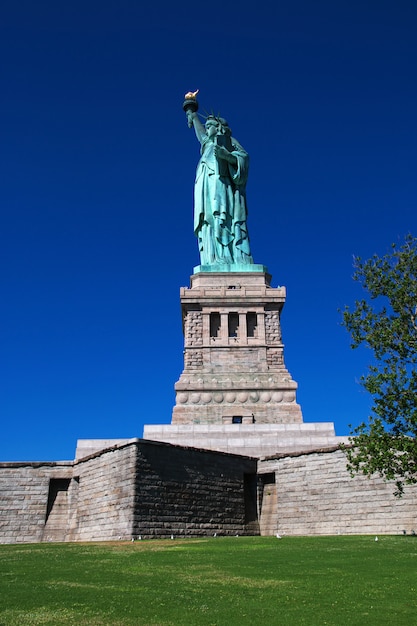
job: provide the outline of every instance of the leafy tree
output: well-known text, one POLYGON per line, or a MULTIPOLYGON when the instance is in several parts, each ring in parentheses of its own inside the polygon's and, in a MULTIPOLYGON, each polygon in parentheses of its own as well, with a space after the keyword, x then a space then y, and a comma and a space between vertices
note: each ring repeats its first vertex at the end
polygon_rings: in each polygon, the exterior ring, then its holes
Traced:
POLYGON ((404 484, 417 483, 417 294, 417 239, 408 234, 402 246, 393 243, 391 253, 381 257, 375 256, 365 261, 355 257, 353 279, 359 282, 368 294, 367 298, 355 302, 353 311, 346 307, 343 313, 343 324, 352 336, 352 349, 364 344, 373 352, 373 359, 368 371, 361 379, 362 386, 374 397, 371 416, 352 431, 351 446, 345 448, 348 460, 348 468, 352 475, 361 472, 366 475, 377 474, 396 483, 395 495, 402 496, 404 484))

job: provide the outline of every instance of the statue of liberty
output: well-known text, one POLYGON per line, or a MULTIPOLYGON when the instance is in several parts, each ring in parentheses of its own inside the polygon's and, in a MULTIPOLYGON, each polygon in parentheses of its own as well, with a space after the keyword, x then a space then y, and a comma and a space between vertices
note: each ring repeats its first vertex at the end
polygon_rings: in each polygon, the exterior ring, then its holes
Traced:
POLYGON ((204 126, 200 121, 197 114, 198 104, 195 98, 197 92, 186 94, 183 107, 187 115, 189 126, 194 128, 197 138, 201 144, 201 157, 197 167, 194 194, 194 231, 198 239, 201 266, 253 264, 246 221, 247 221, 246 184, 248 175, 249 157, 247 153, 237 140, 232 137, 230 128, 225 119, 212 115, 207 116, 204 126))

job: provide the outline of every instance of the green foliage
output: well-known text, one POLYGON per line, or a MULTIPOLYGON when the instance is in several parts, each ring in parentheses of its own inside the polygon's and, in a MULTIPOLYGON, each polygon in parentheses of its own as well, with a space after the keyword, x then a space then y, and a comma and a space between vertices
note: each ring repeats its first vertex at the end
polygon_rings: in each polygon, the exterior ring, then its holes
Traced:
POLYGON ((391 253, 381 257, 376 255, 365 261, 355 257, 354 280, 360 282, 367 294, 367 298, 356 302, 353 311, 346 307, 343 314, 343 324, 352 336, 352 349, 364 344, 373 352, 373 361, 366 374, 360 379, 363 386, 373 397, 372 413, 368 420, 353 430, 352 448, 346 448, 348 467, 352 474, 359 472, 369 475, 376 473, 388 480, 395 480, 397 489, 395 495, 401 495, 405 484, 417 483, 417 368, 417 240, 408 234, 402 247, 393 244, 391 253))
POLYGON ((385 537, 345 537, 292 538, 250 537, 92 544, 48 544, 0 546, 0 626, 185 626, 279 626, 317 626, 408 625, 414 623, 417 608, 415 566, 417 538, 409 535, 385 537))

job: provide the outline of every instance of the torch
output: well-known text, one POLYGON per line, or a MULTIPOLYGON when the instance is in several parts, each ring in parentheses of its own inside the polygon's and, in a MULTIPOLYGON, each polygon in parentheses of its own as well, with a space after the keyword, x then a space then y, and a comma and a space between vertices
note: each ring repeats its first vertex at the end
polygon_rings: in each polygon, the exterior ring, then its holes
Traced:
MULTIPOLYGON (((194 92, 189 92, 185 94, 185 99, 183 105, 183 109, 187 115, 189 110, 194 113, 198 111, 198 103, 196 97, 199 91, 198 89, 194 92)), ((193 124, 191 118, 189 118, 188 123, 189 127, 191 128, 193 124)))

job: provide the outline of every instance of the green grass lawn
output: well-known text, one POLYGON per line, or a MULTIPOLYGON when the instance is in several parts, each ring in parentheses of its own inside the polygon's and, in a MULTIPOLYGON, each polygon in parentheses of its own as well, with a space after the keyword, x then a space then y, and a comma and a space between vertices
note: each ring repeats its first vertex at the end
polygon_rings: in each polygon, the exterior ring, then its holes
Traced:
POLYGON ((83 544, 40 544, 0 546, 0 626, 65 625, 89 626, 106 625, 186 626, 283 625, 403 625, 417 624, 417 537, 380 537, 377 543, 373 537, 340 537, 311 538, 213 538, 197 540, 177 540, 83 544))

